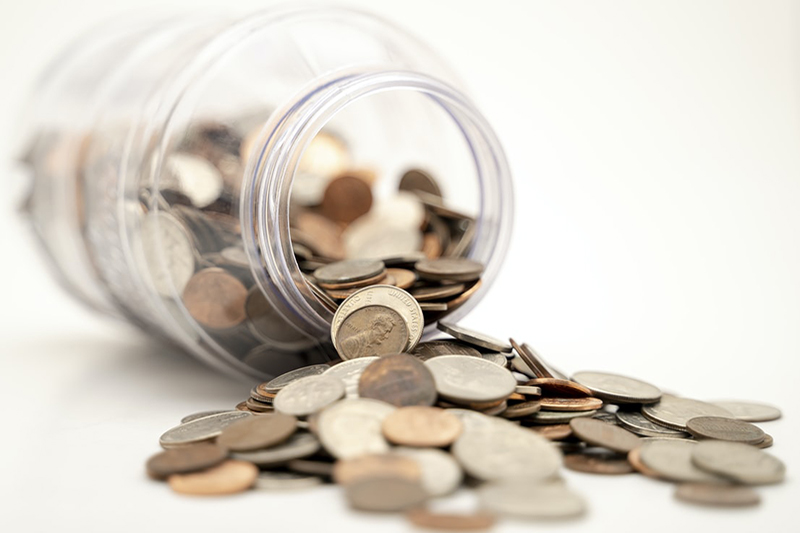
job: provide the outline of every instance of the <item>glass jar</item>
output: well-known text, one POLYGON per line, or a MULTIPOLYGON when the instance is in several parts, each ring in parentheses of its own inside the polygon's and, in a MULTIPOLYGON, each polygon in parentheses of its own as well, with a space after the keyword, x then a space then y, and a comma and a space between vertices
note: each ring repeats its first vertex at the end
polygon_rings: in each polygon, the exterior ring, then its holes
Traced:
POLYGON ((301 268, 308 248, 292 219, 297 204, 314 205, 335 173, 349 172, 369 182, 375 197, 372 213, 358 224, 364 238, 385 260, 401 255, 407 224, 418 224, 419 205, 397 194, 399 177, 409 168, 423 169, 436 177, 447 206, 420 195, 430 233, 431 216, 461 231, 458 254, 484 263, 483 284, 467 299, 428 320, 428 337, 434 320, 446 315, 453 320, 469 311, 491 284, 505 254, 511 231, 512 199, 509 167, 494 132, 458 86, 459 82, 442 61, 411 36, 379 18, 356 11, 326 8, 276 9, 234 20, 197 16, 154 22, 109 25, 77 42, 51 65, 33 97, 22 158, 34 179, 26 210, 60 281, 74 296, 101 312, 126 319, 152 335, 163 337, 222 370, 264 379, 299 366, 332 360, 329 329, 334 309, 301 268), (225 305, 212 309, 190 300, 190 281, 200 274, 225 305))

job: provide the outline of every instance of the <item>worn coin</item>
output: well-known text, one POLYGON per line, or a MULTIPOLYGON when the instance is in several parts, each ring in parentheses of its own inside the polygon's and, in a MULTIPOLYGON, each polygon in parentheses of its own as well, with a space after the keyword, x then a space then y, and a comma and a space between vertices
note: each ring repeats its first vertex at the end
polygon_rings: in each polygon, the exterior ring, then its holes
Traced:
POLYGON ((564 457, 564 466, 570 470, 588 473, 607 475, 624 475, 635 471, 631 464, 625 457, 614 453, 603 452, 568 454, 564 457))
POLYGON ((385 266, 383 262, 378 260, 348 260, 331 263, 315 270, 313 275, 317 282, 329 284, 339 284, 352 282, 377 277, 385 272, 385 266))
POLYGON ((455 340, 436 340, 419 343, 410 353, 419 359, 424 361, 433 357, 444 355, 463 355, 475 357, 482 357, 482 353, 470 346, 455 340))
POLYGON ((245 305, 248 291, 238 279, 223 269, 217 268, 207 268, 194 274, 185 286, 182 298, 187 311, 197 322, 206 327, 219 330, 232 328, 243 322, 246 318, 245 305))
POLYGON ((372 453, 383 453, 389 450, 389 446, 382 434, 381 428, 384 419, 395 410, 395 407, 384 402, 371 399, 362 398, 342 400, 328 407, 320 413, 317 422, 317 429, 321 441, 326 450, 333 456, 339 459, 349 458, 372 453))
POLYGON ((394 478, 401 478, 413 481, 421 481, 422 473, 419 463, 415 460, 404 455, 383 453, 384 454, 371 454, 340 460, 335 463, 333 469, 333 481, 340 485, 347 485, 364 479, 377 477, 394 478))
POLYGON ((386 268, 386 275, 394 279, 393 285, 401 289, 408 289, 416 282, 417 278, 416 273, 411 270, 399 268, 386 268))
POLYGON ((182 424, 195 420, 209 416, 215 415, 231 411, 226 409, 227 410, 216 410, 204 411, 191 414, 184 417, 179 421, 182 424))
POLYGON ((570 421, 570 425, 575 436, 592 445, 600 446, 619 453, 627 453, 641 444, 639 437, 632 433, 620 427, 599 420, 587 418, 578 418, 570 421))
POLYGON ((276 413, 242 419, 225 427, 217 438, 217 444, 232 451, 248 451, 271 447, 286 441, 297 430, 297 419, 293 416, 276 413))
POLYGON ((535 386, 540 388, 543 396, 566 397, 579 397, 592 396, 591 391, 585 387, 573 381, 556 378, 534 378, 525 383, 529 386, 535 386))
POLYGON ((600 409, 603 405, 603 401, 598 398, 592 397, 569 398, 542 397, 540 400, 542 409, 553 411, 590 411, 600 409))
POLYGON ((784 480, 786 467, 783 462, 771 455, 753 446, 741 443, 712 440, 705 440, 698 443, 692 452, 691 457, 693 464, 710 473, 717 474, 744 484, 754 485, 778 483, 784 480))
POLYGON ((751 422, 762 422, 775 420, 781 417, 781 411, 777 408, 770 405, 746 401, 719 401, 709 402, 730 411, 736 419, 751 422))
POLYGON ((698 445, 694 441, 671 439, 655 439, 644 441, 638 449, 639 457, 646 467, 657 473, 658 477, 672 481, 681 482, 724 482, 724 479, 697 467, 692 461, 693 453, 698 445))
POLYGON ((683 483, 677 486, 675 493, 676 498, 685 502, 696 504, 725 507, 740 507, 756 505, 760 502, 760 497, 756 491, 749 487, 743 486, 718 484, 704 483, 683 483))
POLYGON ((263 471, 258 475, 253 488, 260 490, 280 491, 304 489, 318 486, 322 483, 322 479, 318 476, 288 472, 277 472, 263 471))
POLYGON ((583 498, 569 489, 562 483, 543 482, 536 478, 517 477, 491 482, 479 487, 478 494, 482 507, 492 512, 513 517, 528 518, 545 518, 549 519, 577 517, 583 514, 586 509, 586 504, 583 498))
POLYGON ((557 411, 539 410, 539 411, 531 415, 526 419, 529 421, 538 424, 559 424, 568 423, 574 419, 583 417, 590 418, 596 414, 596 411, 575 411, 571 412, 563 411, 557 411))
POLYGON ((319 375, 325 372, 331 368, 328 364, 316 364, 295 369, 280 375, 268 382, 258 385, 257 389, 261 394, 276 393, 283 388, 295 381, 304 377, 319 375))
POLYGON ((493 515, 485 512, 478 512, 467 514, 443 513, 436 512, 423 508, 412 508, 406 512, 406 516, 411 523, 418 527, 432 530, 455 531, 475 531, 486 530, 492 527, 495 523, 495 519, 493 515))
POLYGON ((464 258, 454 257, 444 257, 435 259, 424 259, 419 261, 414 265, 421 279, 436 281, 442 281, 440 280, 463 282, 473 281, 479 279, 484 269, 483 265, 479 262, 464 258))
POLYGON ((231 424, 244 418, 250 417, 252 415, 245 411, 233 410, 205 417, 188 422, 172 428, 160 436, 159 443, 164 448, 168 448, 196 443, 212 439, 220 435, 223 429, 231 424))
POLYGON ((723 408, 701 401, 664 394, 658 403, 642 406, 642 412, 646 417, 659 424, 678 430, 685 431, 688 420, 702 416, 716 416, 730 418, 734 418, 732 414, 723 408))
POLYGON ((509 371, 491 362, 481 358, 459 355, 449 355, 431 358, 424 363, 433 375, 437 392, 444 398, 455 403, 464 403, 501 401, 514 393, 516 381, 509 371))
POLYGON ((225 461, 218 465, 202 471, 182 474, 174 474, 168 477, 168 482, 171 489, 179 493, 193 495, 220 495, 237 493, 247 490, 252 487, 255 482, 259 472, 258 468, 250 462, 230 459, 225 461))
POLYGON ((640 403, 644 404, 657 402, 660 398, 662 393, 660 389, 646 382, 636 379, 611 373, 583 371, 573 374, 572 380, 588 388, 594 396, 615 403, 640 403))
POLYGON ((547 439, 553 441, 564 439, 572 435, 572 430, 570 424, 553 424, 549 425, 544 425, 531 427, 530 429, 547 439))
POLYGON ((370 477, 345 485, 345 496, 350 506, 355 509, 369 511, 389 512, 400 511, 420 505, 429 497, 423 488, 420 481, 412 481, 404 478, 388 477, 370 477))
POLYGON ((279 391, 275 397, 274 404, 276 411, 289 415, 304 417, 319 411, 345 396, 345 385, 340 379, 326 375, 304 377, 294 381, 279 391))
POLYGON ((454 442, 462 432, 463 426, 459 418, 443 409, 435 407, 423 406, 409 406, 399 408, 389 415, 383 422, 382 429, 384 435, 389 442, 396 445, 419 447, 443 447, 448 446, 454 442))
POLYGON ((618 410, 615 414, 616 419, 620 426, 638 435, 648 437, 687 438, 690 436, 685 432, 672 429, 653 422, 638 411, 618 410))
POLYGON ((438 329, 450 335, 459 340, 478 347, 499 352, 510 352, 513 347, 507 342, 452 323, 439 321, 437 325, 438 329))
POLYGON ((456 491, 463 479, 463 471, 452 455, 442 450, 431 448, 418 448, 396 447, 391 450, 391 454, 397 454, 414 460, 419 466, 421 470, 421 483, 426 492, 432 496, 443 496, 456 491))
POLYGON ((159 211, 142 218, 141 222, 140 235, 142 261, 146 266, 146 271, 150 274, 153 285, 158 294, 167 298, 173 298, 173 293, 181 294, 195 271, 194 249, 189 231, 178 219, 164 212, 159 211))
POLYGON ((367 214, 372 206, 373 200, 371 189, 368 183, 358 177, 345 174, 329 182, 323 196, 320 208, 321 213, 327 218, 334 221, 345 223, 352 222, 361 216, 367 214))
POLYGON ((341 324, 336 333, 336 345, 342 359, 347 360, 361 357, 378 356, 403 352, 408 343, 408 330, 402 317, 391 308, 377 305, 360 308, 349 315, 341 324))
POLYGON ((437 394, 437 389, 432 372, 421 362, 408 354, 395 354, 381 357, 363 370, 359 380, 358 390, 360 398, 370 398, 388 403, 395 406, 431 406, 436 402, 437 394))
POLYGON ((296 433, 286 441, 270 448, 246 452, 235 452, 232 454, 233 458, 247 461, 262 466, 280 465, 292 460, 310 456, 316 453, 320 450, 320 443, 314 435, 307 433, 301 432, 296 433))
POLYGON ((764 440, 765 433, 761 429, 754 425, 747 422, 735 419, 729 418, 709 416, 691 418, 687 423, 687 430, 695 437, 699 439, 714 439, 726 441, 741 442, 748 444, 756 444, 764 440))
POLYGON ((504 418, 513 419, 520 418, 531 415, 539 411, 542 406, 540 400, 532 400, 510 405, 503 410, 502 415, 504 418))
POLYGON ((324 374, 327 376, 338 378, 344 383, 347 398, 358 398, 358 386, 361 374, 365 368, 375 361, 379 359, 378 357, 363 357, 347 361, 343 361, 327 369, 324 374))
POLYGON ((227 452, 224 448, 211 443, 201 443, 165 450, 153 456, 147 461, 146 470, 149 476, 155 479, 165 479, 172 474, 192 472, 212 467, 222 463, 227 457, 227 452))

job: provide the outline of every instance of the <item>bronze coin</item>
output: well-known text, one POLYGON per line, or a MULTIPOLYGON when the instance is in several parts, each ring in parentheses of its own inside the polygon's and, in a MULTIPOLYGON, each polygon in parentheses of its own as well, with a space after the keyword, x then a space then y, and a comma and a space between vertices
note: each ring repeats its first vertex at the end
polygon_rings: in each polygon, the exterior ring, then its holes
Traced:
POLYGON ((482 264, 472 260, 464 258, 452 257, 435 259, 424 259, 419 261, 414 265, 421 279, 436 281, 454 281, 463 282, 474 281, 480 278, 484 268, 482 264))
POLYGON ((591 391, 585 387, 577 383, 572 381, 554 378, 536 378, 524 383, 528 386, 536 386, 540 388, 543 396, 570 397, 575 397, 592 396, 591 391))
POLYGON ((458 308, 471 298, 482 286, 482 280, 477 280, 476 282, 460 295, 453 299, 447 302, 448 311, 452 311, 458 308))
POLYGON ((554 411, 587 411, 600 409, 603 405, 603 401, 598 398, 592 397, 570 398, 541 397, 541 408, 554 411))
POLYGON ((760 428, 748 422, 742 421, 737 419, 713 416, 702 416, 690 419, 687 423, 687 429, 690 434, 699 439, 712 439, 751 444, 758 444, 764 440, 765 434, 760 428))
POLYGON ((481 353, 476 349, 460 341, 454 340, 434 340, 418 344, 410 354, 423 361, 441 355, 464 355, 476 357, 482 357, 481 353))
POLYGON ((442 242, 437 234, 432 232, 423 233, 423 237, 421 250, 427 259, 436 259, 442 257, 443 249, 442 242))
POLYGON ((347 485, 361 480, 375 477, 394 478, 400 478, 415 482, 420 480, 422 475, 420 465, 414 460, 409 457, 397 454, 368 454, 349 459, 341 459, 334 464, 332 474, 334 482, 340 485, 347 485))
POLYGON ((402 191, 415 192, 420 191, 441 199, 442 195, 440 188, 434 179, 427 173, 418 169, 411 169, 404 173, 397 188, 402 191))
POLYGON ((347 175, 343 175, 331 181, 325 190, 320 208, 320 212, 329 219, 337 222, 350 223, 369 212, 372 206, 373 198, 370 185, 358 177, 347 175))
POLYGON ((739 507, 757 505, 760 501, 760 496, 756 491, 749 487, 738 485, 728 485, 716 483, 698 483, 682 483, 676 488, 675 497, 685 502, 705 505, 729 507, 739 507))
POLYGON ((555 424, 530 427, 530 429, 536 432, 547 439, 552 441, 564 439, 572 435, 572 430, 570 424, 555 424))
POLYGON ((247 418, 230 425, 225 428, 217 439, 217 444, 232 451, 248 451, 266 448, 286 441, 297 430, 297 419, 293 416, 277 413, 247 418))
POLYGON ((399 407, 416 405, 431 406, 436 402, 437 394, 433 376, 426 366, 414 357, 406 354, 395 354, 381 357, 366 367, 359 378, 358 391, 360 397, 380 400, 399 407))
POLYGON ((638 436, 620 427, 596 419, 588 418, 577 418, 570 421, 570 425, 575 436, 592 445, 599 446, 621 453, 627 453, 640 445, 641 441, 638 436))
POLYGON ((479 512, 472 514, 437 513, 423 508, 414 508, 406 512, 406 516, 411 523, 418 527, 435 530, 464 531, 477 531, 489 529, 494 525, 495 519, 493 515, 483 512, 479 512))
POLYGON ((148 475, 154 479, 162 480, 173 474, 191 472, 212 467, 223 462, 227 457, 227 451, 218 445, 210 443, 200 443, 166 450, 154 455, 147 461, 146 468, 148 475))
POLYGON ((224 270, 219 268, 206 268, 193 275, 184 289, 182 299, 187 310, 194 319, 203 326, 217 330, 233 328, 243 322, 246 318, 245 306, 248 292, 244 285, 235 277, 224 270))
POLYGON ((236 410, 243 411, 249 411, 249 409, 247 406, 246 401, 241 401, 243 402, 239 402, 235 407, 236 410))
POLYGON ((404 290, 409 288, 416 282, 417 278, 416 273, 410 270, 398 268, 387 268, 386 271, 387 277, 390 276, 394 279, 393 285, 404 290))
POLYGON ((447 311, 447 304, 442 302, 419 302, 420 309, 424 312, 442 312, 447 311))
POLYGON ((398 353, 403 351, 407 345, 409 336, 406 322, 398 313, 389 307, 375 305, 364 307, 353 312, 344 320, 336 333, 336 344, 342 358, 348 360, 364 357, 379 356, 398 353))
POLYGON ((543 407, 539 400, 532 400, 510 405, 501 413, 504 418, 512 419, 521 418, 538 412, 543 407))
MULTIPOLYGON (((339 260, 344 259, 345 255, 344 245, 342 239, 342 229, 338 224, 325 217, 310 211, 304 210, 293 216, 292 225, 293 230, 295 228, 308 237, 308 242, 304 243, 308 246, 318 255, 327 258, 339 260)), ((294 230, 292 233, 294 241, 294 230)))
POLYGON ((395 512, 418 506, 427 500, 428 496, 420 481, 412 481, 404 478, 382 477, 370 477, 345 485, 345 496, 350 506, 355 509, 368 511, 395 512))
POLYGON ((564 466, 571 470, 587 473, 609 475, 621 475, 635 472, 633 467, 625 457, 610 453, 579 453, 577 454, 569 454, 564 456, 564 466))
POLYGON ((222 495, 242 492, 252 487, 258 477, 259 469, 250 462, 229 459, 214 467, 197 472, 182 474, 174 474, 168 477, 169 487, 176 492, 191 495, 222 495))
POLYGON ((466 288, 463 283, 458 283, 454 284, 438 286, 420 287, 410 290, 410 294, 419 302, 449 298, 462 293, 466 288))
POLYGON ((637 447, 628 452, 627 457, 628 461, 635 470, 644 475, 657 479, 661 479, 662 477, 659 473, 645 465, 641 458, 640 451, 641 447, 637 447))
POLYGON ((382 425, 382 431, 387 440, 395 445, 418 447, 445 447, 453 443, 459 436, 463 429, 462 421, 456 416, 441 408, 425 406, 409 406, 397 409, 385 418, 382 425))
POLYGON ((270 413, 274 411, 274 409, 271 404, 262 403, 255 399, 251 397, 245 401, 246 410, 257 413, 270 413))

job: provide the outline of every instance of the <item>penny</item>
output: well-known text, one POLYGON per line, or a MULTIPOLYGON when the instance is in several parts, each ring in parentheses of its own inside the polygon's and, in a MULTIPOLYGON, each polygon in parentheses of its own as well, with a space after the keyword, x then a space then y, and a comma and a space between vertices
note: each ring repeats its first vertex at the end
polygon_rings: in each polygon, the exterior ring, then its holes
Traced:
POLYGON ((658 403, 642 406, 642 412, 646 417, 655 422, 673 429, 685 431, 688 420, 701 416, 715 416, 733 418, 732 414, 723 408, 708 403, 686 398, 677 397, 669 394, 664 394, 658 403))
POLYGON ((615 417, 620 425, 626 429, 638 435, 648 437, 662 437, 687 438, 690 436, 685 432, 671 429, 653 422, 646 417, 639 411, 629 411, 619 410, 615 413, 615 417))
POLYGON ((565 467, 571 470, 580 472, 605 475, 624 475, 635 471, 629 461, 623 456, 611 453, 580 453, 578 454, 569 454, 564 457, 564 463, 565 467))
POLYGON ((318 476, 288 472, 268 472, 260 472, 253 487, 258 490, 279 490, 277 491, 305 489, 318 486, 322 484, 322 479, 318 476))
POLYGON ((327 376, 338 378, 344 383, 347 398, 358 398, 358 384, 362 373, 365 368, 378 359, 378 357, 364 357, 347 361, 343 361, 327 369, 324 374, 327 376))
POLYGON ((457 339, 475 346, 498 352, 510 352, 512 348, 509 343, 460 326, 455 324, 439 321, 436 327, 441 331, 447 333, 457 339))
POLYGON ((251 416, 249 412, 234 410, 236 411, 229 411, 205 417, 188 422, 172 428, 160 436, 159 443, 164 448, 168 448, 197 443, 215 438, 221 433, 224 428, 233 423, 240 420, 251 416))
POLYGON ((345 385, 340 379, 326 375, 318 375, 316 376, 308 376, 294 381, 279 391, 275 397, 274 404, 276 411, 289 415, 304 417, 317 412, 343 397, 345 393, 345 385))
POLYGON ((356 310, 345 319, 337 331, 336 343, 340 356, 345 360, 362 357, 377 356, 402 352, 407 346, 409 337, 405 322, 400 315, 389 307, 377 306, 368 306, 356 310))
POLYGON ((317 453, 320 449, 320 443, 313 434, 297 432, 286 441, 270 448, 244 452, 236 452, 232 453, 232 458, 243 460, 257 465, 264 466, 280 465, 292 460, 307 457, 317 453))
POLYGON ((276 393, 280 390, 296 380, 309 376, 319 375, 325 372, 331 368, 328 364, 317 364, 303 367, 287 372, 276 377, 268 382, 260 384, 255 388, 262 394, 276 393))
POLYGON ((571 436, 572 432, 571 426, 568 424, 554 424, 548 425, 536 426, 529 428, 550 441, 561 440, 571 436))
POLYGON ((585 500, 561 483, 543 483, 539 480, 522 477, 516 477, 488 483, 479 487, 478 494, 482 507, 498 514, 522 518, 545 518, 550 519, 575 517, 583 514, 586 510, 585 500))
POLYGON ((347 459, 340 460, 335 463, 333 469, 333 481, 340 485, 347 485, 365 479, 377 477, 401 478, 413 481, 421 481, 422 473, 419 464, 412 458, 398 454, 371 454, 347 459))
POLYGON ((232 451, 248 451, 270 447, 286 441, 297 429, 297 422, 296 417, 278 413, 273 413, 262 416, 252 417, 240 420, 224 428, 217 438, 217 445, 232 451))
POLYGON ((620 453, 627 453, 641 444, 639 437, 632 433, 620 427, 599 420, 587 418, 578 418, 570 421, 570 425, 575 436, 592 445, 599 446, 620 453))
POLYGON ((230 410, 211 410, 209 411, 204 411, 191 414, 184 417, 179 421, 182 424, 195 420, 209 416, 215 415, 227 412, 230 410))
POLYGON ((171 489, 178 493, 192 495, 219 495, 232 494, 245 491, 252 487, 258 476, 259 471, 256 466, 248 462, 231 459, 211 468, 197 472, 182 474, 174 474, 168 477, 168 483, 171 489))
POLYGON ((464 284, 453 284, 451 285, 433 286, 416 288, 409 291, 412 296, 419 302, 423 302, 431 300, 437 300, 452 297, 462 293, 466 288, 464 284))
POLYGON ((742 486, 704 483, 683 483, 678 486, 675 491, 675 497, 680 500, 685 502, 697 504, 725 507, 743 507, 756 505, 760 503, 760 495, 750 487, 742 486))
POLYGON ((369 212, 373 202, 372 193, 369 184, 357 177, 345 174, 329 182, 323 196, 320 208, 322 214, 329 219, 337 222, 350 223, 369 212))
POLYGON ((386 268, 386 273, 387 277, 391 276, 394 280, 393 285, 401 289, 408 289, 416 282, 417 278, 416 273, 410 270, 398 268, 386 268))
POLYGON ((542 406, 539 400, 532 400, 510 405, 502 412, 502 417, 510 419, 521 418, 538 412, 542 406))
POLYGON ((591 391, 585 387, 573 381, 556 378, 535 378, 527 382, 526 385, 531 386, 536 386, 540 388, 543 396, 570 397, 579 397, 592 396, 591 391))
POLYGON ((431 406, 436 402, 437 394, 437 387, 431 372, 422 362, 407 354, 395 354, 381 357, 363 370, 359 379, 358 391, 360 397, 380 400, 395 406, 431 406))
POLYGON ((402 478, 385 477, 387 478, 373 477, 360 480, 345 486, 345 497, 352 508, 360 510, 385 512, 400 511, 418 506, 426 500, 427 496, 419 481, 413 481, 402 478))
POLYGON ((731 413, 737 419, 749 422, 762 422, 775 420, 781 417, 781 411, 773 406, 759 403, 743 401, 713 401, 712 404, 725 409, 731 413))
POLYGON ((699 439, 713 439, 726 441, 741 442, 748 444, 756 444, 764 440, 765 433, 761 429, 754 425, 744 421, 728 418, 709 416, 691 418, 687 423, 687 430, 695 437, 699 439))
POLYGON ((455 403, 490 402, 503 400, 514 392, 516 385, 516 381, 509 371, 481 358, 459 355, 449 355, 430 358, 424 364, 433 374, 436 390, 444 398, 455 403))
POLYGON ((455 492, 463 480, 463 471, 451 454, 441 450, 432 448, 418 448, 396 447, 391 450, 391 453, 410 458, 418 464, 421 470, 421 482, 423 487, 428 494, 435 497, 442 496, 455 492))
POLYGON ((418 169, 411 169, 404 173, 398 185, 398 190, 413 192, 421 191, 435 197, 441 198, 442 194, 439 186, 430 174, 418 169))
POLYGON ((445 257, 436 259, 424 259, 419 261, 414 265, 421 279, 436 281, 442 281, 440 280, 463 282, 473 281, 479 279, 482 273, 484 268, 482 264, 469 259, 457 257, 445 257))
POLYGON ((571 412, 561 411, 555 411, 541 410, 529 416, 526 420, 538 424, 558 424, 569 423, 572 419, 584 417, 590 418, 596 414, 596 411, 575 411, 571 412))
POLYGON ((603 400, 593 397, 571 398, 563 398, 541 397, 541 408, 553 411, 587 411, 600 409, 603 405, 603 400))
POLYGON ((753 446, 737 442, 731 442, 712 440, 705 440, 698 443, 692 452, 691 459, 694 465, 708 472, 726 477, 740 483, 750 485, 773 484, 784 480, 786 468, 783 462, 771 455, 753 446))
POLYGON ((435 357, 442 355, 463 355, 475 357, 482 357, 481 352, 465 344, 452 340, 435 340, 420 343, 409 353, 423 361, 435 357))
POLYGON ((147 461, 146 470, 149 476, 154 479, 165 479, 172 474, 185 473, 201 470, 215 466, 223 462, 227 457, 227 451, 222 447, 209 443, 200 443, 166 450, 154 455, 147 461))
POLYGON ((383 422, 382 428, 384 436, 391 444, 416 447, 430 447, 434 448, 448 446, 454 442, 462 432, 463 427, 459 418, 443 409, 434 407, 422 406, 400 407, 389 415, 383 422))
POLYGON ((350 458, 373 453, 383 453, 389 451, 389 446, 382 434, 381 428, 384 419, 395 410, 394 406, 381 401, 363 398, 342 400, 325 409, 320 413, 317 422, 317 430, 321 441, 326 450, 333 456, 339 459, 350 458))
POLYGON ((602 372, 594 372, 584 371, 573 374, 572 380, 588 388, 594 396, 615 403, 636 403, 647 404, 656 402, 660 399, 662 394, 660 389, 646 382, 620 375, 602 372))
POLYGON ((659 478, 680 482, 724 482, 724 479, 698 468, 692 461, 693 453, 698 444, 692 441, 671 439, 655 439, 643 442, 639 448, 639 457, 645 466, 656 473, 659 478))
POLYGON ((536 377, 541 378, 552 378, 554 377, 545 366, 536 353, 526 345, 519 346, 513 338, 508 340, 529 371, 536 377))
POLYGON ((206 268, 193 275, 186 285, 183 292, 183 302, 188 312, 197 322, 206 327, 219 330, 232 328, 243 322, 246 318, 245 305, 247 297, 247 290, 237 278, 220 268, 206 268))
POLYGON ((641 448, 635 448, 628 453, 627 460, 636 471, 642 474, 659 480, 661 477, 657 471, 650 468, 641 460, 641 448))
POLYGON ((413 508, 406 512, 406 516, 411 523, 417 527, 436 530, 465 531, 477 531, 489 529, 494 525, 495 519, 493 515, 485 512, 479 512, 467 514, 440 513, 421 508, 413 508))
POLYGON ((378 260, 348 260, 335 262, 319 268, 313 274, 317 282, 335 285, 363 280, 376 277, 385 273, 385 266, 383 262, 378 260))

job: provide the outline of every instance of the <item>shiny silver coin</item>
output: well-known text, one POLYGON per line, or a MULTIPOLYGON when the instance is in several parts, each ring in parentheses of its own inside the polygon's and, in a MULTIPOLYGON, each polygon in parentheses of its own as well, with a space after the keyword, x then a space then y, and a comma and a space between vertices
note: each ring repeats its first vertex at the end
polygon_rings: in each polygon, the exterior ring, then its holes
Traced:
POLYGON ((378 359, 378 357, 363 357, 355 359, 341 362, 331 367, 328 367, 324 375, 340 379, 345 384, 345 393, 347 398, 358 398, 358 384, 362 373, 367 366, 378 359))
POLYGON ((639 456, 644 465, 655 472, 662 478, 672 481, 681 482, 725 482, 725 479, 696 467, 692 461, 693 452, 698 444, 693 441, 672 439, 648 439, 643 441, 639 449, 639 456))
POLYGON ((463 477, 462 469, 456 460, 448 453, 438 449, 430 448, 419 448, 397 447, 392 449, 391 453, 409 457, 419 464, 421 472, 421 482, 423 487, 428 494, 435 497, 447 495, 455 491, 461 484, 463 477))
POLYGON ((485 484, 478 489, 478 495, 482 508, 501 515, 522 518, 553 519, 578 517, 586 512, 586 504, 583 498, 560 482, 543 482, 535 478, 517 477, 485 484))
POLYGON ((223 410, 216 410, 204 411, 191 414, 186 416, 181 419, 180 423, 183 424, 202 418, 203 418, 231 411, 228 409, 223 410))
POLYGON ((736 401, 730 400, 728 401, 718 401, 710 402, 712 404, 725 409, 732 413, 734 417, 740 420, 750 422, 762 422, 775 420, 781 417, 781 411, 777 408, 770 405, 745 401, 736 401))
POLYGON ((692 452, 691 457, 693 464, 711 473, 720 475, 740 483, 751 485, 771 484, 783 481, 785 477, 786 468, 783 462, 771 455, 753 446, 741 443, 710 440, 706 440, 698 443, 692 452))
POLYGON ((275 472, 265 471, 260 473, 253 487, 258 490, 281 491, 285 491, 312 488, 322 484, 322 479, 318 476, 288 472, 275 472))
POLYGON ((662 394, 660 389, 646 382, 636 379, 611 373, 582 371, 573 374, 572 380, 590 389, 595 396, 614 403, 641 403, 645 404, 657 402, 662 394))
POLYGON ((235 422, 244 418, 251 416, 250 412, 238 411, 228 411, 193 420, 170 429, 160 436, 159 442, 162 447, 167 448, 182 446, 212 439, 220 435, 223 429, 235 422))
POLYGON ((273 400, 273 404, 276 411, 295 416, 304 417, 320 411, 345 395, 345 385, 340 379, 326 375, 304 377, 291 383, 279 391, 273 400))
POLYGON ((328 365, 324 364, 316 364, 295 369, 278 376, 259 389, 264 392, 276 393, 291 383, 299 379, 306 377, 319 375, 332 368, 328 365))
POLYGON ((513 349, 510 343, 452 323, 439 321, 436 327, 441 331, 453 336, 454 338, 475 346, 498 352, 509 352, 513 349))
POLYGON ((661 437, 684 438, 690 438, 689 434, 685 432, 672 429, 655 423, 637 411, 627 411, 619 410, 615 413, 615 417, 619 425, 636 434, 647 437, 661 437))
POLYGON ((376 277, 386 270, 383 262, 378 260, 349 260, 331 263, 315 270, 314 277, 318 282, 328 284, 339 284, 356 282, 362 280, 376 277))
POLYGON ((424 363, 434 376, 437 392, 444 398, 455 403, 466 404, 480 402, 490 402, 505 399, 514 392, 517 384, 510 372, 494 363, 480 358, 458 355, 436 357, 428 360, 424 363))
POLYGON ((583 411, 555 411, 541 410, 525 418, 527 420, 536 424, 556 424, 569 423, 570 420, 583 417, 592 417, 596 415, 597 410, 583 411))
POLYGON ((394 406, 380 401, 369 399, 344 399, 328 407, 318 415, 317 430, 320 440, 327 451, 333 456, 339 459, 345 459, 373 453, 384 453, 389 451, 389 446, 382 433, 382 424, 384 419, 395 410, 394 406))
POLYGON ((669 394, 664 394, 658 403, 642 406, 642 413, 651 420, 657 423, 673 429, 685 431, 687 422, 692 418, 703 416, 714 416, 734 418, 732 414, 725 409, 706 402, 674 396, 669 394))
POLYGON ((319 440, 313 435, 309 433, 296 433, 286 441, 276 446, 270 448, 248 452, 238 452, 230 454, 232 458, 247 461, 260 466, 266 466, 279 465, 294 459, 298 459, 310 456, 318 452, 321 447, 319 440))

